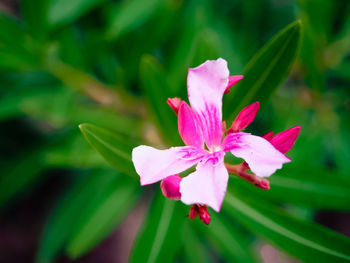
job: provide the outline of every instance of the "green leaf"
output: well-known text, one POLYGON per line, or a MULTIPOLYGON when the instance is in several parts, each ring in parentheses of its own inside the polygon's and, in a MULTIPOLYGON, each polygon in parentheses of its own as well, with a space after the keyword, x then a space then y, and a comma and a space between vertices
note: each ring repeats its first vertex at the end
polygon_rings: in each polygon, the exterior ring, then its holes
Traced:
POLYGON ((47 35, 48 23, 48 8, 49 0, 37 0, 35 6, 31 0, 21 0, 21 7, 22 11, 26 24, 28 30, 35 39, 37 41, 44 40, 47 35))
POLYGON ((55 27, 60 26, 64 24, 70 23, 98 5, 104 2, 106 0, 77 0, 73 1, 67 0, 51 0, 50 3, 48 15, 48 19, 51 27, 55 27))
POLYGON ((135 177, 135 170, 131 158, 131 154, 132 150, 135 146, 134 142, 129 139, 112 132, 106 129, 98 127, 94 125, 90 124, 82 124, 78 126, 86 139, 94 149, 104 157, 107 162, 118 170, 135 177))
POLYGON ((168 72, 168 81, 170 85, 171 92, 179 96, 186 93, 185 85, 184 85, 187 73, 187 69, 190 67, 196 52, 197 46, 198 48, 199 35, 202 34, 202 29, 207 25, 209 17, 208 12, 210 10, 209 1, 203 0, 200 5, 195 1, 189 1, 186 12, 184 15, 183 21, 178 21, 183 23, 179 33, 179 37, 177 37, 174 47, 169 55, 169 61, 170 61, 167 72, 168 72))
POLYGON ((114 229, 121 219, 129 209, 135 199, 135 188, 134 184, 121 175, 112 170, 99 170, 98 174, 95 172, 88 174, 80 174, 71 185, 71 186, 56 206, 50 216, 42 235, 36 260, 39 263, 51 262, 68 244, 74 240, 79 241, 80 235, 85 235, 86 239, 79 243, 80 247, 75 246, 74 255, 80 253, 94 245, 107 234, 114 229), (84 227, 92 223, 99 223, 90 230, 84 232, 84 227))
POLYGON ((19 21, 1 12, 0 13, 0 30, 2 33, 0 36, 0 43, 1 43, 18 47, 22 46, 26 36, 22 26, 19 21))
POLYGON ((180 144, 181 142, 178 134, 177 121, 176 115, 174 113, 167 103, 167 100, 170 96, 168 92, 168 86, 167 82, 165 78, 165 73, 160 64, 152 57, 146 54, 141 61, 141 67, 140 71, 142 86, 145 91, 148 101, 149 107, 151 111, 156 117, 157 122, 160 130, 163 132, 164 138, 166 140, 170 143, 176 144, 180 144))
POLYGON ((104 160, 102 156, 93 149, 81 134, 79 130, 75 130, 49 147, 44 151, 45 162, 49 167, 58 168, 83 168, 87 169, 98 168, 107 168, 109 167, 108 163, 104 160))
POLYGON ((24 51, 19 49, 15 50, 17 48, 13 47, 9 47, 5 46, 7 47, 0 47, 0 68, 19 71, 24 71, 31 70, 35 69, 38 64, 36 58, 35 58, 30 54, 24 51))
POLYGON ((104 188, 108 186, 114 178, 113 174, 104 171, 102 174, 91 173, 90 175, 84 176, 80 175, 71 185, 67 191, 54 208, 47 222, 40 240, 39 248, 36 260, 36 262, 41 263, 52 262, 53 260, 63 248, 68 239, 75 228, 80 218, 82 210, 85 210, 93 193, 93 196, 100 195, 104 188))
POLYGON ((283 81, 290 69, 299 49, 301 33, 301 25, 300 21, 296 21, 281 31, 260 50, 250 61, 243 72, 244 78, 240 83, 236 85, 226 97, 224 104, 224 114, 228 116, 228 120, 232 121, 238 113, 241 110, 249 104, 256 101, 263 103, 268 100, 271 94, 278 88, 279 84, 283 81))
POLYGON ((247 192, 256 194, 262 200, 266 199, 280 204, 283 203, 290 203, 310 207, 315 209, 320 208, 325 209, 346 210, 350 210, 350 198, 349 194, 350 188, 350 183, 349 179, 339 176, 339 174, 322 169, 289 169, 287 168, 277 172, 271 178, 271 189, 267 191, 262 190, 238 178, 232 178, 230 185, 242 194, 247 192))
POLYGON ((19 21, 7 15, 0 12, 0 32, 2 32, 0 39, 0 67, 3 68, 13 70, 23 70, 32 69, 38 62, 33 51, 31 49, 30 38, 28 37, 19 21))
MULTIPOLYGON (((193 224, 189 222, 189 220, 186 221, 182 229, 182 241, 184 248, 184 256, 185 262, 190 263, 195 263, 200 262, 207 263, 211 262, 210 257, 208 251, 204 246, 200 240, 197 234, 194 230, 193 228, 193 224)), ((200 222, 196 221, 195 223, 203 224, 204 223, 200 222)))
POLYGON ((94 198, 91 202, 89 209, 81 212, 81 219, 75 228, 71 237, 69 238, 67 251, 70 256, 76 258, 86 253, 91 249, 110 233, 111 233, 127 214, 130 211, 138 196, 136 192, 138 185, 130 179, 126 177, 122 177, 117 180, 114 180, 110 185, 106 186, 101 196, 94 196, 94 198))
POLYGON ((140 0, 128 0, 130 1, 125 1, 116 8, 112 8, 110 14, 110 22, 106 34, 107 39, 114 40, 123 34, 129 31, 142 24, 151 17, 154 12, 162 5, 169 0, 150 0, 146 1, 140 0))
POLYGON ((136 262, 153 263, 160 262, 164 263, 169 262, 174 262, 175 255, 180 245, 181 237, 181 231, 179 231, 182 227, 185 217, 185 212, 181 208, 182 204, 166 198, 159 192, 157 193, 153 203, 146 219, 138 236, 133 249, 130 262, 136 262))
POLYGON ((213 245, 224 257, 227 261, 234 262, 246 263, 251 262, 260 262, 254 257, 249 245, 247 237, 242 233, 231 223, 226 220, 223 215, 219 216, 212 212, 211 217, 211 222, 209 226, 201 225, 203 234, 204 232, 207 238, 213 245))
POLYGON ((138 119, 123 115, 110 108, 92 104, 81 100, 78 93, 65 87, 45 86, 44 88, 40 89, 31 88, 24 92, 13 92, 8 99, 11 103, 14 99, 18 99, 17 103, 20 110, 27 114, 44 120, 56 128, 60 128, 68 126, 73 126, 74 128, 82 122, 89 121, 101 126, 114 130, 116 130, 122 134, 126 134, 130 136, 139 136, 140 125, 138 119))
POLYGON ((26 154, 19 159, 14 161, 7 164, 6 167, 2 167, 0 179, 0 209, 4 206, 10 201, 17 195, 37 182, 43 174, 42 172, 44 168, 41 151, 39 150, 26 154))
POLYGON ((223 208, 233 219, 231 220, 237 220, 250 229, 251 231, 267 240, 277 247, 287 252, 291 255, 305 262, 350 262, 350 239, 349 239, 326 228, 309 221, 302 220, 291 216, 274 207, 263 204, 263 200, 251 194, 251 201, 247 200, 247 195, 241 195, 231 189, 227 192, 223 208))

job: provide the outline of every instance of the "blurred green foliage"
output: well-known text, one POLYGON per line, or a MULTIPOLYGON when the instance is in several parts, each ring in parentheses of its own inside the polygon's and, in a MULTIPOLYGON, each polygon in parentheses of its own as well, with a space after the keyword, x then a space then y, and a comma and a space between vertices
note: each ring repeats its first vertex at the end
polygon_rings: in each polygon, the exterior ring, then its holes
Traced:
POLYGON ((131 148, 142 143, 162 147, 181 144, 175 116, 166 103, 168 96, 186 98, 187 68, 197 66, 206 60, 221 57, 227 60, 231 74, 244 74, 246 78, 224 97, 224 113, 231 121, 237 112, 251 102, 259 100, 263 106, 249 131, 261 135, 271 130, 278 132, 295 125, 302 125, 301 134, 290 154, 293 161, 271 177, 271 191, 262 191, 232 176, 222 212, 216 215, 212 210, 212 221, 209 228, 185 217, 188 208, 181 203, 166 199, 157 191, 151 191, 154 197, 129 257, 131 262, 171 262, 176 259, 180 262, 209 262, 219 258, 234 262, 260 262, 255 244, 262 238, 292 256, 305 262, 350 262, 350 240, 313 222, 314 214, 321 209, 350 211, 350 121, 349 117, 350 53, 350 3, 345 1, 275 0, 240 1, 188 0, 120 0, 41 0, 36 2, 21 0, 19 13, 9 14, 0 10, 0 112, 2 145, 1 150, 0 206, 3 212, 26 192, 35 191, 37 185, 45 181, 53 169, 70 170, 67 187, 47 218, 37 255, 37 262, 54 262, 59 254, 65 253, 74 258, 87 253, 120 224, 143 193, 131 162, 131 148), (297 213, 293 206, 308 213, 297 213), (78 124, 86 139, 80 133, 78 124))

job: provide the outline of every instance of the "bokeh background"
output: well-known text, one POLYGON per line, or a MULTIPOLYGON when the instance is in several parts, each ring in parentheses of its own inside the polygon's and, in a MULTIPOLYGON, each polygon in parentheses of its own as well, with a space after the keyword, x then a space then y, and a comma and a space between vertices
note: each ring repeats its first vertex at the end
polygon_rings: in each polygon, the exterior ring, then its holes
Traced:
MULTIPOLYGON (((69 225, 79 214, 85 203, 92 203, 103 212, 99 216, 106 218, 119 198, 113 191, 121 185, 114 179, 124 176, 109 166, 101 156, 92 149, 79 130, 78 125, 87 122, 104 127, 138 141, 145 141, 149 144, 164 146, 169 142, 160 135, 154 120, 156 116, 148 108, 155 100, 145 98, 143 86, 148 85, 145 63, 156 60, 170 96, 186 97, 186 69, 199 65, 208 59, 226 58, 231 74, 241 74, 252 56, 279 31, 297 19, 301 19, 303 36, 299 53, 287 78, 260 110, 249 131, 261 135, 271 130, 278 132, 296 125, 302 126, 301 133, 290 155, 294 161, 275 179, 276 189, 271 198, 274 202, 285 193, 293 204, 285 203, 280 206, 297 217, 315 221, 350 237, 350 164, 350 2, 343 0, 225 0, 221 1, 207 0, 37 0, 0 0, 0 6, 0 218, 0 262, 125 262, 158 185, 142 189, 137 185, 125 194, 124 201, 106 229, 81 251, 75 254, 74 245, 98 226, 99 219, 88 225, 85 235, 76 237, 66 251, 68 236, 62 229, 77 228, 69 225), (66 205, 76 198, 81 199, 76 206, 66 205), (317 193, 309 198, 303 198, 304 192, 317 193), (114 185, 108 194, 102 191, 114 185), (98 200, 103 200, 105 206, 101 208, 98 200), (104 199, 107 194, 109 203, 104 199)), ((247 234, 258 262, 297 262, 263 241, 247 234)), ((209 250, 208 262, 222 262, 231 260, 214 251, 204 238, 194 236, 209 250)), ((175 122, 169 125, 167 138, 178 137, 175 116, 175 122)), ((185 248, 177 260, 187 259, 185 248)))

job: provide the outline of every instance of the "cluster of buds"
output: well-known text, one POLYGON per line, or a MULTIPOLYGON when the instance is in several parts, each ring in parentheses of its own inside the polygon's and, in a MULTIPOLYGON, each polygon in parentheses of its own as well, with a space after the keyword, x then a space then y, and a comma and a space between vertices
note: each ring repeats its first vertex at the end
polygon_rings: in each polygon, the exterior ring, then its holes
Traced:
MULTIPOLYGON (((279 151, 284 154, 288 152, 293 146, 299 134, 301 128, 300 126, 296 126, 291 128, 276 134, 276 135, 271 131, 266 134, 262 137, 268 141, 279 151)), ((270 184, 269 180, 259 177, 254 174, 248 172, 250 169, 248 164, 245 161, 240 164, 236 165, 225 163, 225 165, 230 174, 234 174, 238 176, 248 182, 262 189, 266 190, 270 190, 270 184)), ((243 109, 239 114, 232 124, 230 128, 226 131, 227 134, 232 133, 239 132, 243 130, 250 125, 255 118, 260 106, 260 102, 255 102, 243 109)))

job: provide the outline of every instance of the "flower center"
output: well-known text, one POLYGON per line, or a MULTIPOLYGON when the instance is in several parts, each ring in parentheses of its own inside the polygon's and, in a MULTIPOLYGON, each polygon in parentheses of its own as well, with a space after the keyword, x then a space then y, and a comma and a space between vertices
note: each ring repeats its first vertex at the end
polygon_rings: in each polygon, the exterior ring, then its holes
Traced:
POLYGON ((216 145, 212 146, 209 150, 210 153, 213 153, 218 152, 222 150, 222 147, 221 146, 217 146, 216 145))

